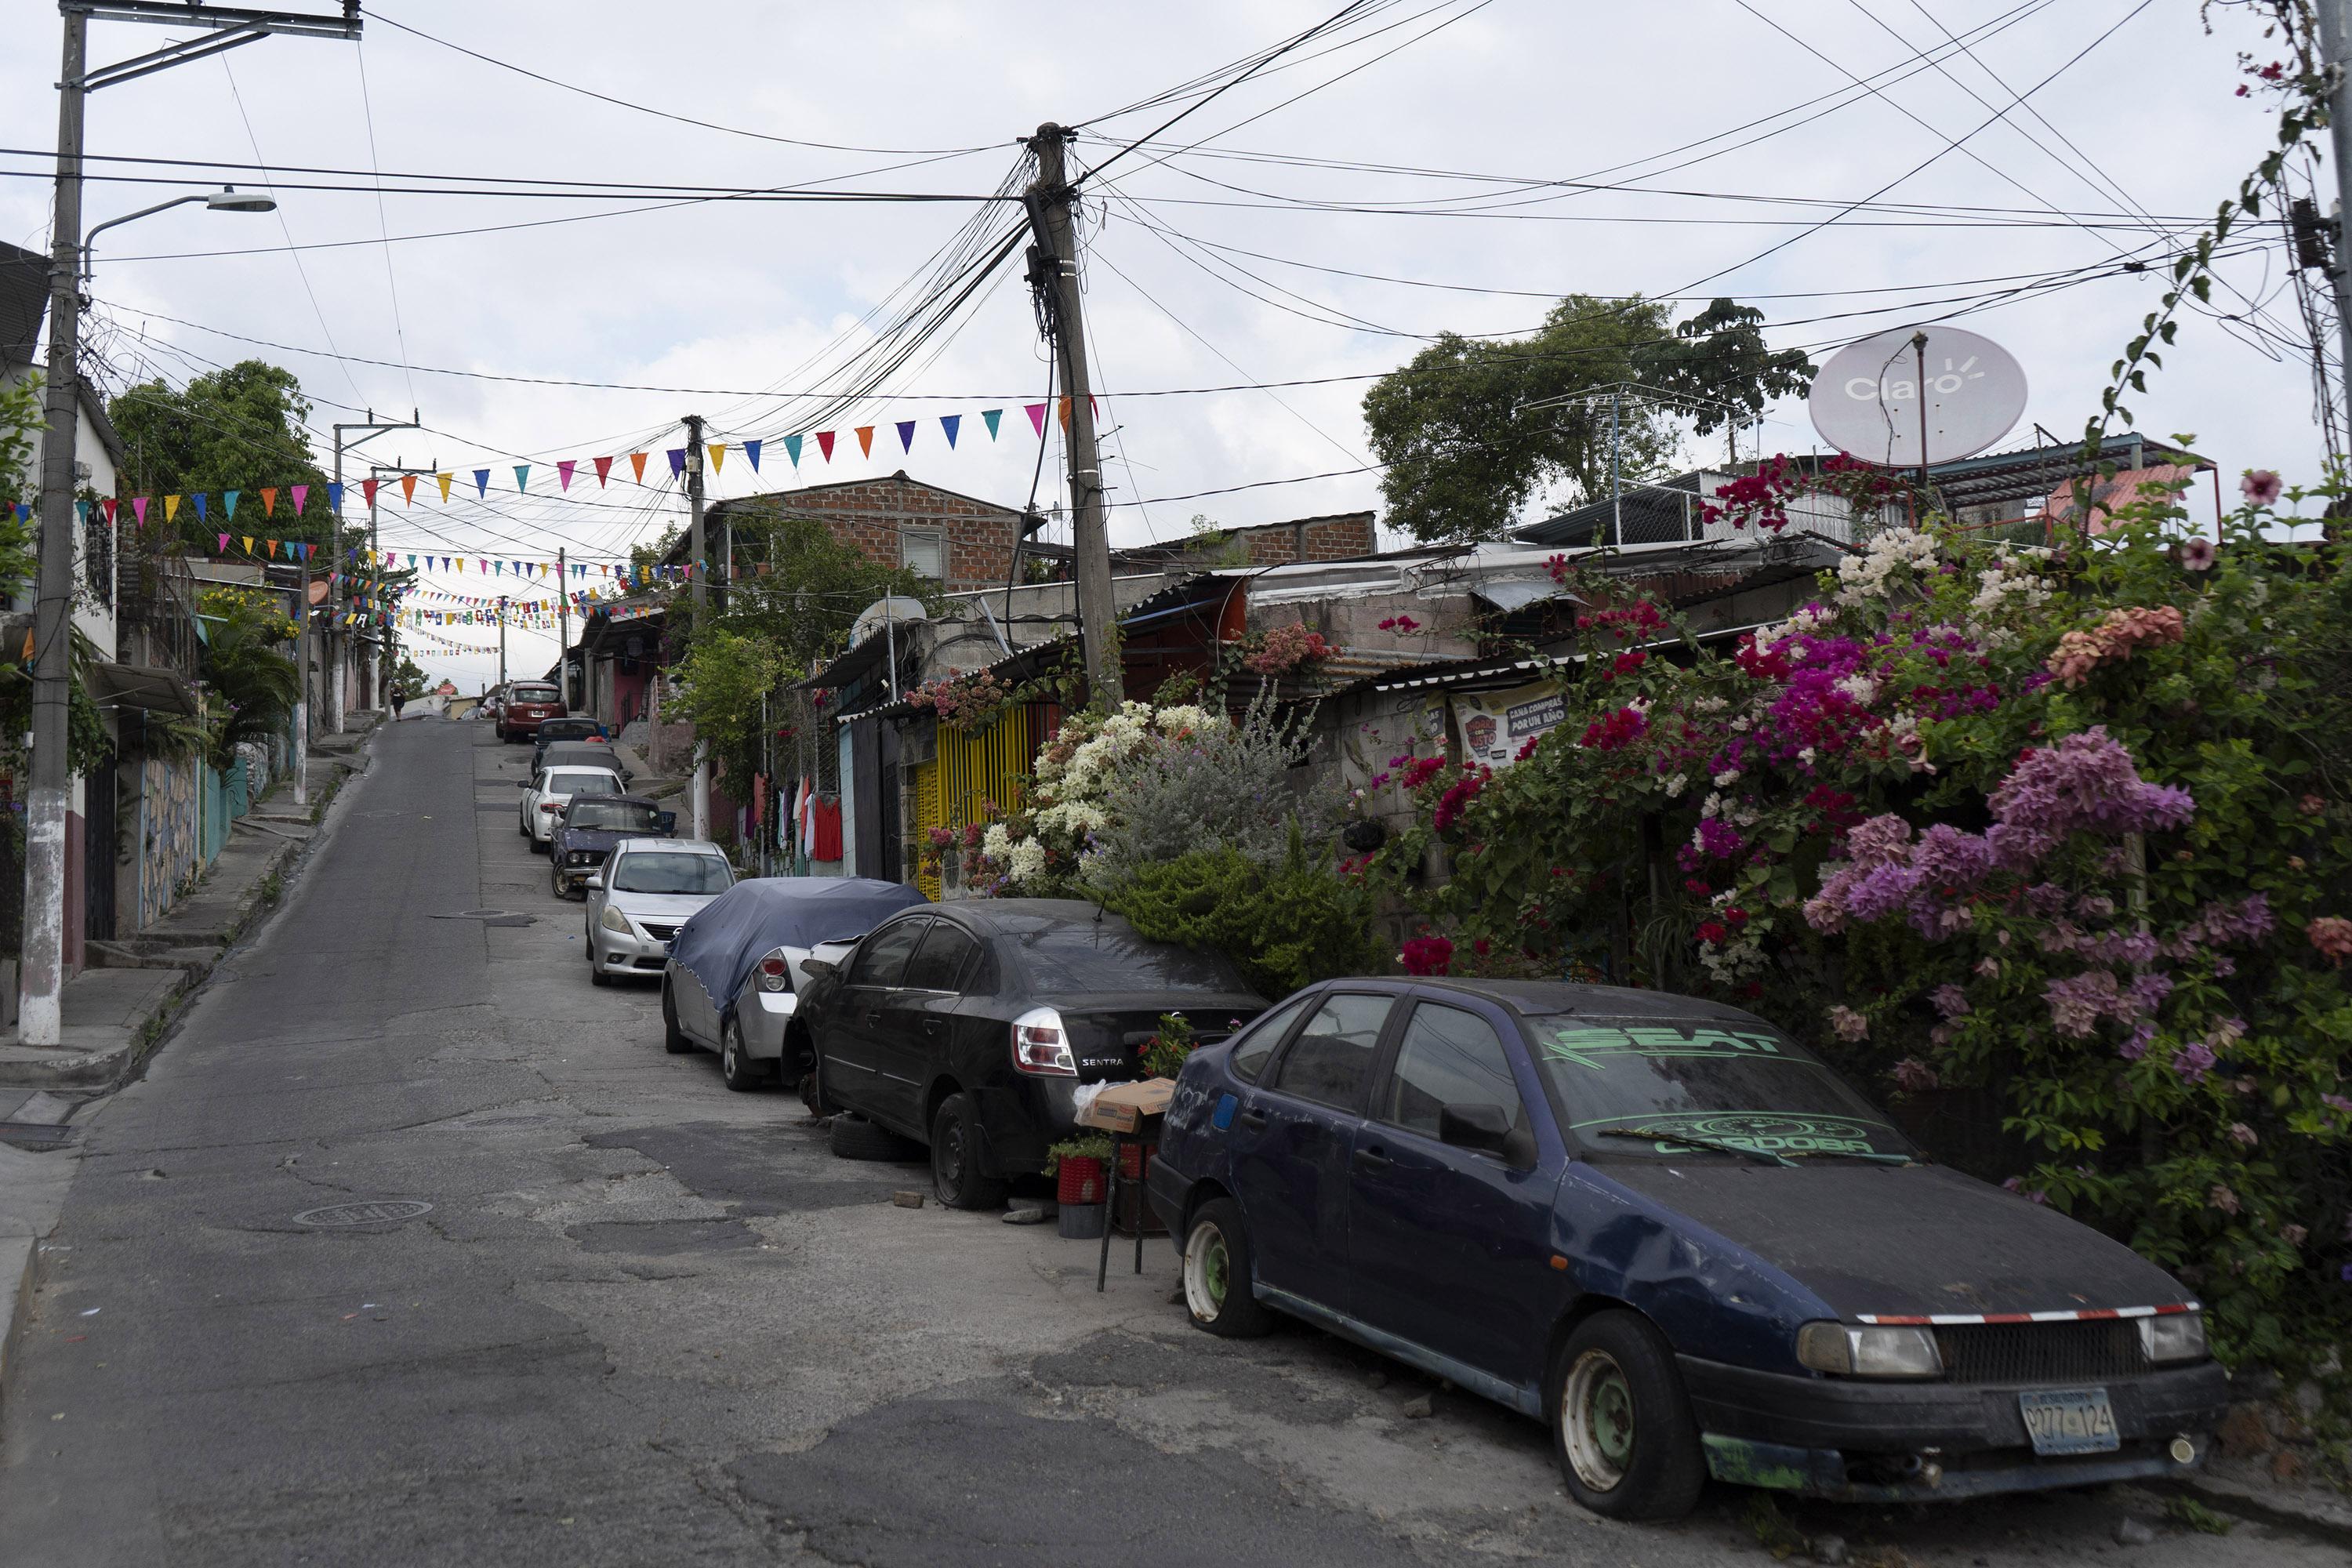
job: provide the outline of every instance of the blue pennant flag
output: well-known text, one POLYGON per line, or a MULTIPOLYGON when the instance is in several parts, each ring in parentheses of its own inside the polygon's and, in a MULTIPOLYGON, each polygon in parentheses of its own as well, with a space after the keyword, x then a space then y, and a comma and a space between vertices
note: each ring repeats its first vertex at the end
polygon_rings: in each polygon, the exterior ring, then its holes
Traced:
POLYGON ((917 426, 917 421, 912 420, 896 421, 896 428, 902 443, 902 452, 910 451, 912 437, 917 426))
POLYGON ((489 469, 476 469, 473 476, 476 479, 478 487, 478 498, 486 498, 487 485, 489 476, 489 469))
POLYGON ((747 439, 740 444, 754 472, 758 472, 762 441, 758 439, 747 439))
POLYGON ((961 415, 949 415, 940 417, 940 423, 947 441, 951 450, 955 447, 961 421, 961 415))

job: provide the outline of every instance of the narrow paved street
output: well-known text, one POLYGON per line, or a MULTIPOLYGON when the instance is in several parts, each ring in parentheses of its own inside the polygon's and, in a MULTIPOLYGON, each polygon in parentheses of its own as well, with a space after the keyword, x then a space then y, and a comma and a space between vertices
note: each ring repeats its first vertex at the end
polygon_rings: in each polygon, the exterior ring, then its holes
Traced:
MULTIPOLYGON (((1566 1500, 1542 1428, 1444 1390, 1401 1369, 1301 1328, 1241 1345, 1194 1333, 1168 1297, 1176 1270, 1165 1242, 1096 1295, 1092 1247, 983 1215, 892 1206, 893 1190, 929 1187, 921 1170, 837 1162, 793 1097, 726 1092, 710 1058, 664 1055, 653 991, 592 989, 580 962, 581 907, 551 898, 544 864, 514 831, 523 749, 497 746, 483 726, 430 721, 388 727, 278 917, 227 964, 142 1080, 88 1115, 79 1172, 46 1263, 0 1444, 0 1561, 12 1564, 866 1563, 1437 1564, 1523 1560, 1602 1564, 1765 1563, 1744 1494, 1719 1488, 1689 1523, 1665 1530, 1602 1523, 1566 1500)), ((2222 1539, 2161 1529, 2149 1545, 2113 1543, 2126 1513, 2155 1522, 2159 1497, 2115 1490, 1914 1511, 1790 1510, 1808 1532, 1843 1534, 1860 1562, 2305 1565, 2338 1560, 2331 1550, 2243 1524, 2222 1539)))

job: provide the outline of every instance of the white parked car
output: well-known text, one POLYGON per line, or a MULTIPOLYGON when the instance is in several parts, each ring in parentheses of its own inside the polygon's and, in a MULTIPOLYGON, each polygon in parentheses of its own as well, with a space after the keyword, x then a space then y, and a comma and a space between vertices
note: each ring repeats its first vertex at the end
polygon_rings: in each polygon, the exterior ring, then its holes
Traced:
POLYGON ((604 866, 589 876, 585 883, 585 943, 593 983, 601 985, 622 974, 658 975, 665 968, 671 941, 681 925, 735 883, 731 868, 717 847, 707 841, 662 837, 627 838, 616 844, 604 866))
POLYGON ((545 850, 551 837, 554 826, 571 799, 576 795, 620 795, 628 793, 619 773, 610 768, 562 766, 544 769, 520 784, 523 796, 518 830, 530 840, 534 850, 545 850))

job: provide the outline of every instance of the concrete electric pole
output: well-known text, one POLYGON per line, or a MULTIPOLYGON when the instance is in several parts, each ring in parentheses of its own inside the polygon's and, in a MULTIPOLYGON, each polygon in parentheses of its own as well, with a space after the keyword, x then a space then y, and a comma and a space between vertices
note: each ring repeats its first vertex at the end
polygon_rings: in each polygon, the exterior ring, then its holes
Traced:
POLYGON ((1064 147, 1076 134, 1049 121, 1026 142, 1038 160, 1038 175, 1023 196, 1038 242, 1030 250, 1029 281, 1041 300, 1068 414, 1066 430, 1077 595, 1084 662, 1096 692, 1116 706, 1125 693, 1083 320, 1074 211, 1075 191, 1066 179, 1064 147))
POLYGON ((2328 94, 2331 147, 2339 191, 2328 272, 2338 318, 2339 340, 2339 404, 2352 419, 2352 257, 2347 256, 2346 219, 2352 216, 2352 0, 2314 0, 2319 21, 2323 57, 2331 80, 2328 94))
POLYGON ((566 715, 572 712, 572 689, 570 682, 569 637, 568 554, 565 548, 560 546, 558 555, 559 664, 558 668, 560 700, 566 715))
POLYGON ((77 542, 74 510, 81 392, 79 370, 84 121, 88 93, 282 33, 358 40, 362 30, 357 0, 344 0, 340 17, 225 8, 165 0, 60 0, 63 31, 53 225, 41 472, 41 516, 36 594, 31 752, 26 799, 26 875, 19 1040, 28 1046, 56 1046, 61 1039, 66 926, 67 839, 72 781, 68 753, 72 583, 77 542), (88 26, 93 14, 110 21, 144 22, 181 29, 186 34, 147 54, 93 69, 88 64, 88 26))
MULTIPOLYGON (((690 520, 689 595, 696 613, 695 630, 698 636, 703 629, 701 616, 708 603, 708 568, 703 474, 703 418, 691 414, 684 418, 688 439, 685 466, 690 520)), ((709 838, 709 774, 707 748, 698 735, 690 786, 690 833, 695 839, 709 838)))
MULTIPOLYGON (((311 682, 310 642, 310 564, 307 556, 302 565, 298 632, 298 667, 299 677, 294 724, 298 759, 294 780, 296 805, 307 805, 307 761, 310 731, 310 694, 311 682)), ((388 430, 420 427, 421 411, 413 410, 410 422, 375 421, 371 409, 365 421, 332 425, 334 497, 343 495, 343 454, 347 447, 359 446, 388 430), (346 443, 346 431, 363 432, 356 439, 346 443)), ((328 543, 330 576, 334 574, 341 547, 341 513, 331 509, 328 543)), ((338 705, 331 703, 329 707, 340 726, 338 705)))

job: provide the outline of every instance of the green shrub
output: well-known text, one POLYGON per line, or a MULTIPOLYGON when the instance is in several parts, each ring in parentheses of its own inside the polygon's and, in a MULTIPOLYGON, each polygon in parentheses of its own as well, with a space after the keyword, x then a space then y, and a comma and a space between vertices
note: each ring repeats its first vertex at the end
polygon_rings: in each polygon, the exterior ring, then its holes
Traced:
POLYGON ((1264 867, 1231 847, 1189 852, 1172 859, 1144 865, 1104 896, 1103 903, 1150 939, 1221 952, 1233 960, 1260 994, 1277 998, 1315 981, 1345 974, 1380 973, 1387 967, 1388 952, 1374 933, 1370 896, 1361 886, 1311 860, 1295 822, 1287 853, 1279 866, 1264 867))

